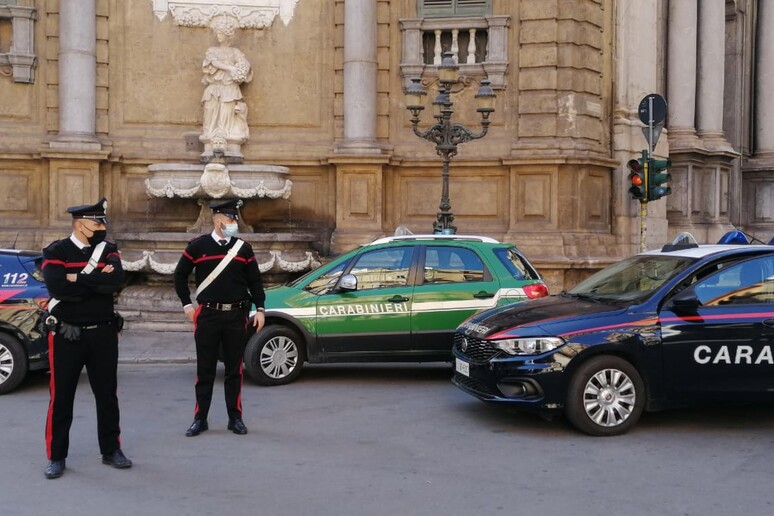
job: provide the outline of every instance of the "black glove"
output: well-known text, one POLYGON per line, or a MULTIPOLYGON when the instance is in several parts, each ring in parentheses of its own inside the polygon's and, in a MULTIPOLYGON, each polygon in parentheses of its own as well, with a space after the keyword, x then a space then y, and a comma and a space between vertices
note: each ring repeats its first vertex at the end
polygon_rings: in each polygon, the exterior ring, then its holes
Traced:
POLYGON ((65 339, 73 341, 76 340, 80 340, 81 334, 81 327, 75 326, 62 322, 60 325, 59 332, 65 339))

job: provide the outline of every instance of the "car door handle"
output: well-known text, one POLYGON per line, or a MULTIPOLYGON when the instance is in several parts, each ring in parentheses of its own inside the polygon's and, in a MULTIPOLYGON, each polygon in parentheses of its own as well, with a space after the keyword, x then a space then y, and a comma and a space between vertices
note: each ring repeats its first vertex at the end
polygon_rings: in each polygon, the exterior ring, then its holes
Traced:
POLYGON ((763 325, 770 327, 774 327, 774 318, 769 318, 762 321, 763 325))
POLYGON ((487 292, 483 290, 473 295, 476 298, 481 299, 485 299, 494 297, 496 295, 493 293, 487 292))
POLYGON ((408 301, 409 299, 408 297, 404 297, 399 295, 395 295, 387 300, 390 302, 395 303, 399 303, 408 301))

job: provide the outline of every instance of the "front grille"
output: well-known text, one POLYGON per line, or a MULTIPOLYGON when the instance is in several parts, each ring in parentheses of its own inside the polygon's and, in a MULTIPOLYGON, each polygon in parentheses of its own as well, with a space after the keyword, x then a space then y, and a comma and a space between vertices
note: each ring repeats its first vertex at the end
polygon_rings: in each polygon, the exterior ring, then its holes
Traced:
POLYGON ((454 338, 454 348, 458 353, 466 358, 470 362, 476 364, 482 364, 487 362, 500 351, 486 341, 459 333, 455 333, 454 338), (464 343, 465 345, 463 350, 464 343))
POLYGON ((501 393, 474 379, 456 372, 453 379, 460 384, 479 394, 497 397, 502 397, 501 393))

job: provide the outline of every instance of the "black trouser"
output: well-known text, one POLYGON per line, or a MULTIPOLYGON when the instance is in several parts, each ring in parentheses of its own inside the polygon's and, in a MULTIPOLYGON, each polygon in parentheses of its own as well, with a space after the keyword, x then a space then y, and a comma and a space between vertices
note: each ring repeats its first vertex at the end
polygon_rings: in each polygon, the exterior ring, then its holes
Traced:
POLYGON ((226 406, 229 418, 241 418, 242 412, 241 397, 242 375, 242 362, 245 344, 247 318, 243 309, 220 311, 200 306, 196 314, 195 338, 197 357, 197 377, 195 387, 196 398, 195 419, 205 420, 208 416, 216 372, 219 351, 222 347, 222 356, 225 367, 224 389, 226 406))
POLYGON ((117 395, 118 336, 114 325, 103 325, 93 329, 83 329, 79 340, 68 340, 58 333, 49 332, 50 392, 50 401, 46 426, 46 445, 48 460, 61 460, 67 458, 69 445, 69 432, 73 418, 73 404, 77 386, 82 369, 86 367, 91 388, 96 400, 99 448, 102 454, 108 454, 120 448, 119 409, 117 395))

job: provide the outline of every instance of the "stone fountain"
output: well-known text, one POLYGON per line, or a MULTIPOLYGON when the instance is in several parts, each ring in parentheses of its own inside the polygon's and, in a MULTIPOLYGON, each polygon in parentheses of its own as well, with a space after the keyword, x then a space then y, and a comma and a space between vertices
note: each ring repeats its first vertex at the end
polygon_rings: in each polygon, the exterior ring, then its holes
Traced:
MULTIPOLYGON (((181 316, 180 305, 171 283, 171 276, 187 242, 197 234, 212 231, 210 201, 214 199, 241 198, 247 203, 258 202, 262 199, 290 199, 292 187, 287 166, 245 163, 241 148, 250 136, 247 121, 247 106, 243 100, 240 85, 251 80, 253 71, 243 53, 231 44, 239 23, 233 15, 215 13, 208 23, 215 33, 219 45, 208 49, 202 65, 202 81, 205 86, 202 102, 204 116, 203 131, 199 139, 204 146, 199 163, 159 163, 148 165, 149 177, 144 181, 149 198, 170 199, 189 199, 199 205, 199 217, 183 232, 157 231, 115 234, 115 238, 121 243, 124 269, 145 276, 145 281, 125 287, 118 301, 118 308, 130 321, 134 319, 145 327, 169 329, 171 324, 187 328, 191 325, 181 316)), ((266 284, 276 283, 320 265, 317 253, 309 246, 318 239, 318 235, 301 231, 258 233, 239 216, 240 237, 250 243, 255 251, 266 284)))

